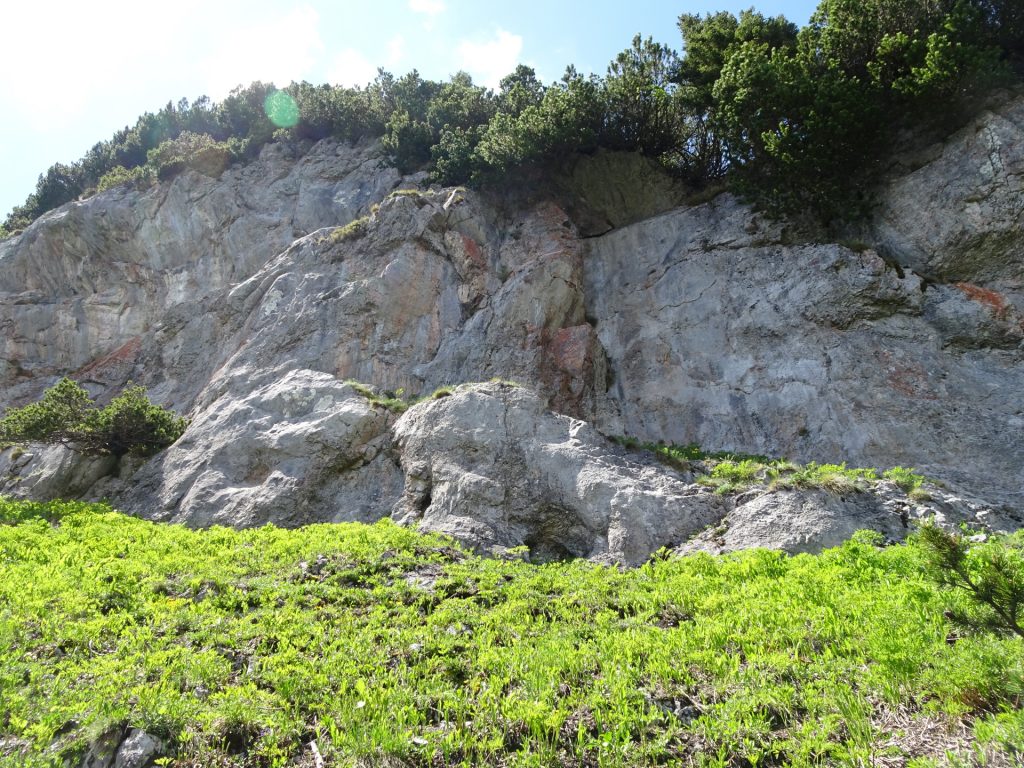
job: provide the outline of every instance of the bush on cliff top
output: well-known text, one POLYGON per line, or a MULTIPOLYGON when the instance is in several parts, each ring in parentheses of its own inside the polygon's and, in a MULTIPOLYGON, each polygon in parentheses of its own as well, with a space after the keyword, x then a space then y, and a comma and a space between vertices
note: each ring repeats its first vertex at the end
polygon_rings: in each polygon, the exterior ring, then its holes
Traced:
MULTIPOLYGON (((398 78, 384 71, 362 89, 294 82, 281 92, 262 82, 237 89, 217 105, 206 98, 169 104, 96 145, 78 163, 54 165, 40 177, 35 192, 3 222, 8 231, 24 227, 38 216, 94 188, 115 167, 131 170, 147 164, 151 152, 184 136, 206 136, 213 144, 229 142, 232 158, 251 157, 270 140, 380 137, 392 162, 404 172, 426 167, 441 183, 490 183, 521 164, 558 165, 566 156, 603 149, 636 151, 655 158, 698 189, 726 182, 770 211, 828 222, 851 218, 864 210, 893 132, 910 128, 926 136, 952 131, 991 86, 1013 81, 1024 68, 1024 18, 1018 0, 823 0, 802 30, 782 17, 767 17, 754 11, 679 16, 682 54, 640 35, 610 63, 605 77, 582 75, 571 65, 558 82, 543 86, 532 69, 521 65, 503 79, 497 92, 475 84, 464 71, 443 82, 424 80, 416 70, 398 78), (283 124, 266 105, 285 100, 298 119, 283 124)), ((215 168, 224 159, 221 153, 204 150, 215 168)))

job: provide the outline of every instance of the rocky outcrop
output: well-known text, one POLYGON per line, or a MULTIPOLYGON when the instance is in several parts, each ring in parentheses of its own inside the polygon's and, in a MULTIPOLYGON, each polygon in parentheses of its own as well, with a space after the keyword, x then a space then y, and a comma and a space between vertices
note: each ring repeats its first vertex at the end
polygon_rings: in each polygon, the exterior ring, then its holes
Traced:
POLYGON ((108 732, 94 740, 82 763, 80 768, 149 768, 156 764, 154 760, 164 751, 165 747, 159 739, 139 729, 131 728, 125 733, 117 729, 108 732))
POLYGON ((120 508, 149 517, 200 526, 214 525, 251 526, 269 522, 290 527, 320 521, 376 521, 401 493, 401 475, 386 454, 389 443, 388 429, 394 418, 385 408, 376 407, 351 387, 328 374, 299 369, 241 396, 227 391, 198 413, 181 439, 116 488, 108 489, 120 508))
POLYGON ((537 558, 585 557, 637 565, 659 548, 681 542, 723 517, 725 502, 665 468, 615 450, 610 441, 584 422, 550 412, 536 394, 516 386, 496 383, 460 388, 452 396, 433 400, 410 410, 395 426, 396 445, 405 475, 405 490, 393 516, 400 522, 447 534, 480 549, 526 545, 537 558))
POLYGON ((110 499, 116 507, 156 520, 200 526, 219 524, 241 527, 272 523, 289 527, 319 521, 374 522, 385 517, 425 530, 450 535, 478 551, 499 554, 523 546, 537 562, 579 556, 606 563, 640 564, 661 548, 717 552, 760 546, 792 552, 812 552, 841 543, 859 529, 872 529, 891 542, 903 539, 921 519, 994 531, 1014 530, 1024 524, 1020 514, 929 487, 931 498, 914 500, 888 482, 876 482, 855 491, 752 489, 736 495, 720 495, 689 472, 664 466, 644 451, 623 450, 587 423, 549 410, 543 397, 518 385, 498 381, 443 390, 398 416, 360 388, 321 372, 297 369, 243 397, 225 394, 196 415, 182 439, 140 468, 129 458, 117 463, 61 451, 60 460, 41 464, 53 471, 34 484, 14 475, 14 488, 38 498, 53 497, 61 479, 77 479, 77 496, 110 499), (113 463, 108 475, 97 480, 99 460, 113 463))
POLYGON ((267 145, 256 162, 231 168, 217 180, 190 170, 141 194, 121 186, 44 215, 20 236, 0 241, 0 408, 34 398, 54 375, 72 373, 96 391, 121 386, 128 375, 164 383, 163 399, 185 409, 203 386, 204 363, 219 342, 216 315, 221 293, 251 276, 296 239, 320 228, 348 223, 400 183, 400 174, 382 162, 377 145, 350 146, 327 141, 311 146, 267 145), (161 355, 165 348, 183 344, 178 331, 186 333, 193 356, 161 355), (161 368, 158 375, 137 376, 139 368, 161 368))
POLYGON ((811 492, 726 501, 669 469, 627 456, 597 433, 860 466, 911 466, 949 484, 948 519, 1010 527, 1024 496, 1024 364, 1021 212, 1024 208, 1024 99, 989 112, 930 154, 926 163, 892 181, 862 242, 803 243, 728 195, 632 222, 680 191, 651 181, 654 168, 628 162, 634 182, 604 190, 591 177, 626 160, 600 156, 578 166, 563 195, 426 190, 384 165, 375 145, 268 146, 258 160, 213 179, 190 172, 143 193, 117 189, 55 211, 0 246, 0 407, 26 402, 64 373, 81 380, 102 402, 130 380, 146 385, 154 399, 189 415, 192 424, 177 445, 142 466, 82 462, 58 450, 0 453, 0 491, 41 497, 65 493, 108 498, 140 514, 198 525, 395 518, 453 534, 482 549, 528 545, 542 558, 570 554, 637 563, 660 546, 676 546, 708 526, 694 544, 713 549, 768 544, 794 551, 827 546, 864 524, 895 540, 918 514, 947 514, 936 506, 905 508, 883 496, 841 499, 811 492), (415 407, 400 419, 344 383, 350 378, 407 396, 496 376, 528 387, 482 386, 415 407))
POLYGON ((1020 140, 1024 123, 1024 98, 1016 97, 982 113, 967 127, 915 160, 921 166, 893 180, 880 195, 871 234, 881 252, 932 281, 1001 286, 1017 292, 1016 311, 1024 310, 1019 293, 1024 284, 1024 261, 1020 233, 1024 223, 1024 143, 1020 140))
POLYGON ((780 228, 765 223, 726 195, 702 207, 675 211, 587 242, 587 315, 593 317, 613 383, 596 422, 606 430, 642 438, 809 461, 847 461, 856 466, 912 466, 977 494, 1018 505, 1024 497, 1024 443, 1019 438, 1024 421, 1019 393, 1024 391, 1024 332, 1011 311, 994 311, 961 285, 927 287, 918 274, 891 266, 872 249, 853 250, 840 244, 783 245, 780 228))
POLYGON ((730 510, 717 524, 704 530, 676 550, 682 554, 704 551, 715 554, 757 547, 765 547, 793 553, 815 553, 841 544, 859 531, 868 530, 878 533, 883 542, 900 542, 918 525, 927 521, 955 530, 965 525, 973 530, 1012 531, 1024 525, 1024 516, 951 494, 936 487, 930 487, 926 501, 914 501, 891 483, 880 481, 859 492, 840 494, 824 489, 809 489, 769 491, 757 489, 743 493, 730 500, 730 510))

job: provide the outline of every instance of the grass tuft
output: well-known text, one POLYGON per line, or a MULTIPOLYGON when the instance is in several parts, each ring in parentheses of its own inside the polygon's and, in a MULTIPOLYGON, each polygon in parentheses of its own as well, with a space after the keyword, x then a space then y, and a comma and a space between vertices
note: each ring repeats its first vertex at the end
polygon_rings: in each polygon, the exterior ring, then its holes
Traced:
MULTIPOLYGON (((757 487, 763 487, 771 491, 801 489, 821 489, 837 495, 847 495, 868 490, 880 479, 876 470, 869 468, 850 468, 845 464, 820 464, 813 462, 801 465, 782 459, 772 459, 764 456, 734 452, 708 452, 693 443, 682 446, 662 443, 644 443, 632 437, 614 436, 612 440, 628 449, 650 451, 659 459, 674 468, 698 473, 697 483, 714 488, 718 494, 735 494, 757 487)), ((925 477, 905 467, 894 467, 882 473, 882 477, 894 483, 913 500, 921 502, 930 500, 930 495, 922 487, 925 477)))
POLYGON ((366 235, 371 216, 367 215, 356 219, 343 226, 334 228, 326 239, 332 244, 339 244, 348 241, 359 239, 366 235))

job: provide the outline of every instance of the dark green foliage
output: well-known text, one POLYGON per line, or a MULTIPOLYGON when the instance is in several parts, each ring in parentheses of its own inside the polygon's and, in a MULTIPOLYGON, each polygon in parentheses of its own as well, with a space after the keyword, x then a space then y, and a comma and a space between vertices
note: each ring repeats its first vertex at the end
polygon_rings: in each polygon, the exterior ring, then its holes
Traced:
POLYGON ((531 68, 521 65, 503 79, 497 93, 476 85, 461 71, 444 83, 426 80, 415 70, 398 78, 382 70, 364 89, 294 83, 281 92, 265 82, 237 88, 218 105, 206 98, 169 104, 98 144, 76 163, 55 165, 39 178, 36 190, 3 223, 8 231, 23 228, 44 212, 92 191, 128 181, 142 185, 153 173, 165 179, 184 167, 180 159, 153 164, 152 152, 186 135, 207 136, 214 144, 225 143, 231 160, 252 158, 267 141, 335 138, 351 142, 380 135, 386 155, 403 173, 425 169, 441 184, 499 183, 506 172, 520 165, 559 167, 567 156, 604 149, 641 152, 689 182, 696 193, 726 185, 774 214, 790 216, 814 229, 856 218, 870 207, 872 188, 891 148, 885 138, 897 132, 926 142, 959 127, 992 88, 1024 72, 1024 11, 1019 0, 822 0, 809 24, 800 30, 782 16, 768 17, 754 11, 680 16, 681 54, 640 34, 609 65, 606 77, 580 75, 571 65, 562 80, 545 87, 531 68))
POLYGON ((130 170, 120 166, 116 166, 101 177, 97 183, 96 191, 101 192, 120 185, 126 185, 138 188, 146 188, 156 181, 156 175, 150 165, 136 167, 130 170))
POLYGON ((118 457, 128 454, 147 456, 153 454, 173 443, 184 431, 187 422, 173 413, 150 402, 143 387, 130 385, 102 409, 92 401, 85 389, 72 380, 65 378, 45 392, 39 402, 8 411, 0 421, 0 444, 46 443, 63 445, 79 452, 98 455, 111 454, 118 457))
POLYGON ((527 107, 539 105, 543 99, 545 89, 542 83, 537 79, 535 70, 530 67, 520 64, 515 70, 500 81, 500 88, 496 98, 497 111, 516 116, 522 113, 527 107))
POLYGON ((605 115, 601 81, 594 76, 584 77, 570 66, 560 81, 547 89, 539 103, 529 105, 518 115, 500 111, 490 122, 481 139, 477 152, 482 165, 492 173, 501 173, 517 165, 550 161, 576 153, 587 153, 598 149, 605 124, 605 115))
POLYGON ((211 177, 218 177, 225 169, 232 159, 232 151, 227 143, 215 141, 211 136, 184 131, 175 139, 164 141, 157 147, 148 152, 146 168, 151 169, 161 181, 168 180, 185 169, 190 168, 211 177))
POLYGON ((609 148, 633 150, 656 157, 672 150, 680 133, 680 111, 672 79, 678 67, 677 54, 666 46, 655 42, 649 37, 645 40, 636 34, 630 48, 620 53, 609 66, 604 86, 604 98, 607 115, 606 135, 603 144, 609 148))
POLYGON ((427 122, 415 119, 407 111, 396 111, 391 116, 385 128, 383 144, 392 163, 403 173, 409 173, 417 170, 430 160, 432 147, 434 143, 434 131, 427 122))
POLYGON ((926 572, 939 586, 956 591, 967 598, 947 611, 947 617, 957 626, 970 631, 982 630, 1024 637, 1024 539, 1019 533, 1010 538, 972 544, 965 536, 950 533, 933 524, 921 526, 918 537, 927 555, 926 572))
POLYGON ((317 140, 332 137, 348 141, 357 141, 367 136, 383 135, 386 118, 382 112, 379 95, 372 90, 338 88, 326 84, 315 86, 304 82, 293 86, 289 89, 298 104, 300 115, 300 120, 291 133, 298 138, 317 140))

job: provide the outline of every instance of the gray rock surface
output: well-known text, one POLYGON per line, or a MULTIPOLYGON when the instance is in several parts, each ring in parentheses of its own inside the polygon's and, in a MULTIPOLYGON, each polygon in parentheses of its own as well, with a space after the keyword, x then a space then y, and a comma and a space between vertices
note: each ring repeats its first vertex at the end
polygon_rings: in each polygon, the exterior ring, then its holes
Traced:
POLYGON ((836 244, 783 245, 778 228, 766 225, 725 194, 703 206, 675 211, 586 242, 587 316, 594 318, 613 384, 595 421, 605 431, 682 444, 694 442, 706 448, 875 467, 912 466, 981 496, 1019 505, 1024 499, 1024 400, 1024 330, 1007 314, 996 313, 957 286, 929 287, 915 273, 897 271, 871 250, 857 252, 836 244))
MULTIPOLYGON (((57 374, 72 373, 99 389, 121 385, 143 359, 143 338, 165 333, 177 323, 195 322, 189 329, 212 346, 217 340, 210 328, 217 303, 209 298, 249 277, 298 238, 320 228, 348 223, 400 183, 399 173, 382 162, 376 144, 352 146, 325 140, 306 150, 281 144, 268 144, 255 162, 231 168, 216 180, 190 170, 142 193, 119 187, 45 214, 21 235, 0 242, 0 408, 37 396, 41 386, 57 374)), ((196 395, 199 380, 172 393, 180 406, 196 395)), ((186 362, 180 377, 190 377, 186 362)))
POLYGON ((879 480, 860 492, 839 494, 822 489, 778 490, 754 489, 744 492, 729 500, 730 510, 717 524, 699 533, 676 550, 682 554, 704 551, 716 554, 757 547, 781 550, 792 554, 813 553, 842 544, 860 530, 876 531, 887 542, 900 542, 922 522, 929 521, 953 530, 966 526, 973 530, 1008 532, 1024 526, 1024 514, 994 507, 978 501, 958 497, 934 486, 927 487, 930 498, 917 500, 910 498, 891 483, 879 480))
POLYGON ((117 750, 121 742, 123 733, 122 729, 119 728, 106 732, 92 742, 81 764, 81 768, 109 768, 113 765, 117 750))
POLYGON ((395 462, 387 455, 392 414, 328 374, 299 369, 243 395, 226 392, 196 414, 182 438, 143 467, 113 494, 117 507, 153 518, 202 526, 217 524, 251 526, 268 522, 291 526, 320 521, 374 521, 384 516, 402 491, 401 475, 395 462))
POLYGON ((118 460, 111 456, 90 456, 81 454, 59 445, 33 446, 29 451, 16 447, 0 451, 0 494, 42 500, 83 497, 89 496, 96 484, 118 470, 118 460))
POLYGON ((1024 142, 1020 141, 1024 122, 1024 98, 1017 96, 981 114, 968 126, 943 143, 934 146, 921 161, 923 166, 889 183, 878 203, 872 234, 885 255, 933 280, 987 284, 998 280, 1020 292, 1024 276, 1020 230, 1024 222, 1024 142))
MULTIPOLYGON (((794 551, 828 545, 864 523, 895 539, 916 512, 885 497, 835 500, 817 493, 725 500, 662 467, 626 456, 578 418, 605 432, 727 450, 875 467, 912 466, 949 484, 949 497, 932 510, 951 519, 1014 521, 999 505, 1020 509, 1024 500, 1024 314, 1020 212, 1024 98, 992 111, 933 151, 925 164, 891 182, 864 244, 802 243, 727 195, 627 225, 669 192, 591 195, 583 228, 589 236, 553 198, 483 195, 457 190, 388 192, 415 182, 384 166, 377 145, 268 146, 257 161, 212 179, 191 171, 143 193, 116 189, 54 211, 0 246, 0 408, 35 398, 60 375, 72 375, 104 401, 130 380, 146 385, 153 399, 191 417, 191 427, 177 444, 141 467, 76 457, 54 449, 0 452, 0 493, 103 497, 140 514, 198 525, 396 518, 457 535, 478 548, 531 545, 539 558, 571 554, 636 563, 661 546, 679 544, 706 525, 728 532, 709 548, 766 544, 794 551), (496 377, 522 382, 539 393, 487 384, 417 406, 399 420, 343 383, 349 377, 384 389, 424 395, 439 386, 496 377), (379 203, 352 232, 335 229, 379 203)), ((596 189, 593 177, 623 158, 597 158, 579 171, 581 188, 596 189)))
POLYGON ((413 407, 394 425, 395 440, 405 474, 405 491, 392 516, 403 524, 417 523, 421 529, 446 533, 481 550, 527 545, 535 558, 584 557, 636 565, 662 546, 680 543, 723 516, 724 500, 687 482, 686 478, 658 465, 625 455, 585 422, 547 411, 544 401, 529 390, 500 383, 460 386, 454 394, 413 407))
POLYGON ((127 736, 118 749, 114 761, 114 768, 146 768, 153 764, 153 759, 159 755, 163 748, 161 741, 142 730, 133 728, 129 732, 127 736))

